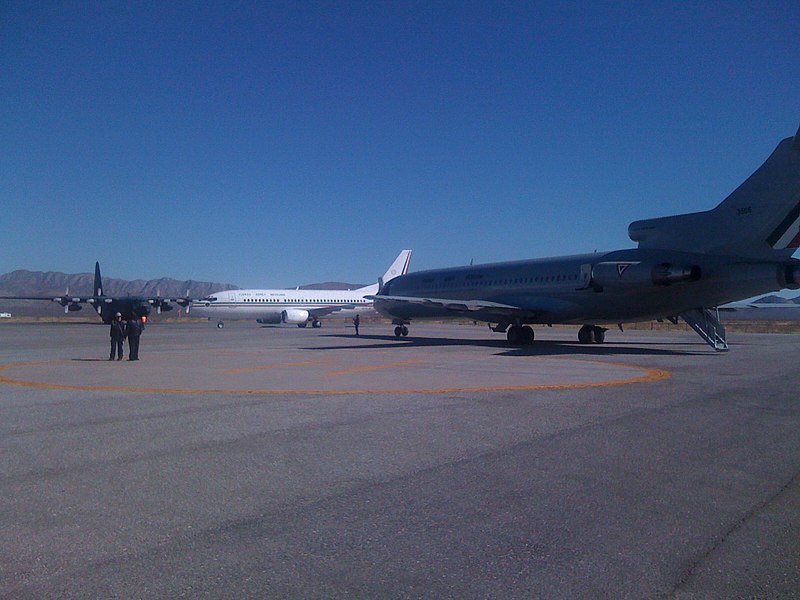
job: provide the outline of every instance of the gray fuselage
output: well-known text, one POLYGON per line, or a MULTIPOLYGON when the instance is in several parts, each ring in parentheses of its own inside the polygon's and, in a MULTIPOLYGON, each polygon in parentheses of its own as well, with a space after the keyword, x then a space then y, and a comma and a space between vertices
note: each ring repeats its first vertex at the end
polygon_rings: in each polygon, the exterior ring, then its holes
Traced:
POLYGON ((686 310, 698 307, 711 307, 796 285, 798 260, 773 261, 645 249, 629 249, 619 251, 421 271, 399 277, 385 285, 375 300, 375 308, 384 315, 399 320, 457 317, 492 322, 555 324, 560 323, 604 324, 641 321, 677 315, 686 310), (501 305, 495 308, 458 304, 476 301, 501 305), (402 297, 433 300, 429 302, 403 302, 402 297))

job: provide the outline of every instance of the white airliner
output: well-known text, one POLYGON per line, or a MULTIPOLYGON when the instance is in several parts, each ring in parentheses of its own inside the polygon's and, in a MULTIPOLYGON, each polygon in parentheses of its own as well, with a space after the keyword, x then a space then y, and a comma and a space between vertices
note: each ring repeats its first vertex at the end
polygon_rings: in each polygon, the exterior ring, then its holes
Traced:
MULTIPOLYGON (((372 310, 373 301, 365 297, 378 293, 379 283, 375 284, 352 290, 255 289, 220 291, 200 300, 193 301, 190 307, 191 314, 218 319, 217 327, 224 328, 224 319, 253 319, 262 324, 289 323, 305 328, 310 320, 314 328, 321 326, 320 317, 334 313, 341 315, 355 314, 372 310)), ((411 254, 411 250, 403 250, 381 278, 385 283, 408 272, 411 254)))

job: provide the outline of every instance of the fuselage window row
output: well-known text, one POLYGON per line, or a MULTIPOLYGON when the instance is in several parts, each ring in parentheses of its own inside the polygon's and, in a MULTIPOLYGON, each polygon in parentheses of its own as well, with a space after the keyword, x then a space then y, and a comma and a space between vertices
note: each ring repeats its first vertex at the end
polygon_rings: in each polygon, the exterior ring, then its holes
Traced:
MULTIPOLYGON (((522 285, 538 283, 544 284, 553 283, 561 283, 569 281, 578 281, 581 277, 577 274, 559 274, 557 275, 538 276, 532 277, 490 280, 489 282, 476 281, 453 282, 450 276, 438 284, 434 279, 426 278, 412 286, 418 289, 434 290, 455 289, 464 289, 486 285, 492 286, 515 285, 522 285)), ((471 279, 482 278, 483 276, 469 276, 471 279)))

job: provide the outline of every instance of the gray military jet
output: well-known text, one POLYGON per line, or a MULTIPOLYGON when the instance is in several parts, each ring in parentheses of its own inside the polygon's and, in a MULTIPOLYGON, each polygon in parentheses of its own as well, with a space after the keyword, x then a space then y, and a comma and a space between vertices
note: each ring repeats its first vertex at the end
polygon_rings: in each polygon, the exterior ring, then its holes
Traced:
POLYGON ((382 286, 373 298, 375 309, 392 319, 397 337, 408 335, 408 324, 415 319, 465 318, 487 322, 494 331, 506 333, 509 344, 522 345, 534 342, 533 324, 579 324, 578 340, 582 343, 603 343, 607 326, 657 319, 684 320, 717 352, 729 349, 716 306, 787 288, 800 288, 800 261, 791 257, 800 244, 800 131, 780 143, 765 163, 714 209, 702 212, 642 220, 631 223, 627 232, 638 248, 591 254, 430 270, 400 276, 382 286))

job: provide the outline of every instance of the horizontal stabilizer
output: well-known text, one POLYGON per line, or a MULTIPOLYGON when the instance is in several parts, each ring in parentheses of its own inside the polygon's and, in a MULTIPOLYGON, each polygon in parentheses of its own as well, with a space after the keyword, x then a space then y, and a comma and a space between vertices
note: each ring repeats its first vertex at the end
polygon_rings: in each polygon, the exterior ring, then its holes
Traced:
POLYGON ((789 258, 800 245, 800 129, 796 135, 781 142, 764 164, 713 210, 702 212, 635 221, 629 225, 629 237, 643 248, 714 254, 721 254, 763 259, 789 258))

